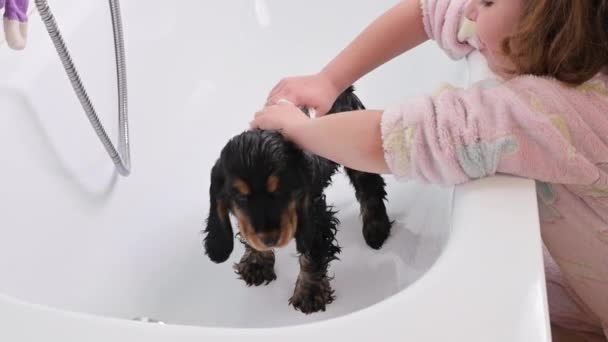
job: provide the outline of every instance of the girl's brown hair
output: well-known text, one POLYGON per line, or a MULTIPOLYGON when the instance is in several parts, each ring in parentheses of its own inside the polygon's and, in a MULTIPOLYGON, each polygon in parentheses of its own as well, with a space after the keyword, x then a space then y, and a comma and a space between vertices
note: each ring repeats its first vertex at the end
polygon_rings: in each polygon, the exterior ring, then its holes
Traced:
POLYGON ((561 81, 572 84, 579 84, 587 81, 608 65, 608 0, 525 0, 524 14, 514 34, 507 38, 502 45, 503 51, 511 60, 515 66, 514 72, 518 74, 530 74, 544 76, 551 76, 561 81))

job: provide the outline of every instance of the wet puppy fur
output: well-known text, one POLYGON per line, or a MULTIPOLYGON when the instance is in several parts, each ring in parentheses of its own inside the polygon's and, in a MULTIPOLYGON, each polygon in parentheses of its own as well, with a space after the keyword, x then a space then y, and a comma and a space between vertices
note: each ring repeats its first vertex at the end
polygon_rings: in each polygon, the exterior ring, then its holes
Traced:
MULTIPOLYGON (((233 250, 235 238, 229 215, 233 215, 238 223, 238 236, 245 247, 245 253, 234 267, 235 271, 248 286, 266 284, 277 278, 274 271, 275 256, 273 249, 285 246, 294 238, 299 256, 300 271, 289 303, 306 314, 324 310, 335 299, 327 272, 330 262, 336 259, 340 249, 335 238, 338 221, 332 208, 327 205, 324 190, 329 184, 339 165, 326 159, 306 153, 275 131, 250 130, 233 137, 224 147, 211 172, 210 199, 210 209, 206 223, 204 243, 205 253, 213 262, 221 263, 227 260, 233 250)), ((384 203, 386 196, 384 179, 379 175, 345 168, 359 203, 363 225, 362 231, 366 244, 375 249, 379 249, 388 237, 392 224, 387 215, 384 203)), ((339 96, 328 113, 333 113, 365 109, 351 86, 339 96)))

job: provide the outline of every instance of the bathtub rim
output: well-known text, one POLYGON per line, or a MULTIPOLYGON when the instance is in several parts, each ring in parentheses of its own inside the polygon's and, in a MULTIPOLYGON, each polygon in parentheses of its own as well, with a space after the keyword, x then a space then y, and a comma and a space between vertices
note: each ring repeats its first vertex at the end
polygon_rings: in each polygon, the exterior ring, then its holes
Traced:
MULTIPOLYGON (((430 292, 442 288, 446 291, 464 297, 468 296, 448 282, 442 282, 447 274, 471 275, 475 272, 474 261, 483 264, 494 261, 492 257, 478 258, 473 249, 463 249, 463 237, 466 244, 474 230, 462 215, 471 204, 491 195, 496 200, 518 200, 512 206, 526 209, 518 216, 528 224, 516 230, 532 239, 525 253, 533 257, 525 272, 533 272, 534 285, 539 291, 531 303, 537 308, 543 308, 534 316, 539 324, 527 328, 535 330, 523 333, 543 337, 542 341, 549 341, 550 331, 542 257, 542 249, 536 203, 535 185, 533 181, 507 176, 497 176, 458 186, 454 190, 453 212, 455 219, 452 223, 452 229, 444 248, 435 262, 421 277, 405 289, 374 304, 353 312, 321 321, 279 327, 247 328, 213 327, 172 324, 158 325, 65 310, 29 303, 0 294, 0 317, 3 312, 16 312, 17 316, 11 315, 13 322, 6 331, 19 334, 19 316, 31 318, 31 322, 36 321, 47 329, 78 327, 86 332, 80 338, 93 334, 102 341, 118 332, 139 337, 147 336, 152 341, 183 336, 183 341, 202 337, 233 338, 244 336, 260 339, 281 336, 299 336, 306 339, 312 336, 327 337, 328 333, 339 332, 341 328, 349 327, 353 336, 362 336, 356 332, 364 333, 364 328, 356 322, 361 322, 372 327, 383 327, 389 333, 399 321, 391 318, 407 315, 417 303, 421 305, 430 292), (453 265, 454 259, 464 255, 471 263, 458 268, 453 265), (513 190, 510 194, 501 195, 502 199, 496 199, 497 190, 505 187, 513 190)), ((462 329, 452 331, 450 337, 470 332, 469 320, 464 320, 462 329)), ((517 330, 517 312, 511 312, 513 322, 494 319, 502 327, 513 324, 517 330)), ((507 293, 506 296, 514 299, 521 297, 522 293, 507 293)), ((496 208, 505 218, 511 215, 502 208, 496 208)), ((473 300, 468 310, 484 303, 473 300)), ((509 289, 509 284, 494 284, 504 289, 509 289)), ((498 220, 497 226, 505 226, 504 220, 498 220)), ((421 324, 430 324, 423 321, 428 315, 422 315, 421 324)), ((41 332, 41 336, 48 336, 48 332, 41 332)), ((440 317, 449 316, 445 311, 440 317)), ((486 326, 479 329, 492 329, 486 326)), ((509 243, 521 241, 516 239, 509 243)))

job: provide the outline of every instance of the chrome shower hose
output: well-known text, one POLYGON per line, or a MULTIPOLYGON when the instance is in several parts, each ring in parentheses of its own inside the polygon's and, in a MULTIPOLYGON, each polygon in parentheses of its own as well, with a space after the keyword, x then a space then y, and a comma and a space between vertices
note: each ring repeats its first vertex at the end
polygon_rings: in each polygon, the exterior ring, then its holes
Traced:
POLYGON ((102 125, 71 58, 53 15, 46 0, 35 0, 36 6, 45 25, 49 35, 57 51, 67 75, 78 98, 87 116, 95 131, 115 165, 118 173, 127 177, 131 172, 129 141, 128 119, 127 114, 128 108, 126 66, 122 25, 119 4, 119 0, 109 0, 112 20, 117 74, 119 131, 118 149, 113 145, 102 125))

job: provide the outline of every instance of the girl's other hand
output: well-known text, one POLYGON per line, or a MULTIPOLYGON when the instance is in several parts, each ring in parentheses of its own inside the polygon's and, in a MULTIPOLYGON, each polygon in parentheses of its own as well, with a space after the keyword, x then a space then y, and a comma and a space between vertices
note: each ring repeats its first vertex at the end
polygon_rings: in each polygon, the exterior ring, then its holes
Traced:
POLYGON ((341 92, 324 73, 313 74, 313 75, 289 77, 283 79, 273 88, 268 96, 266 106, 277 104, 279 100, 284 99, 293 103, 296 107, 314 109, 317 117, 325 115, 341 92))

